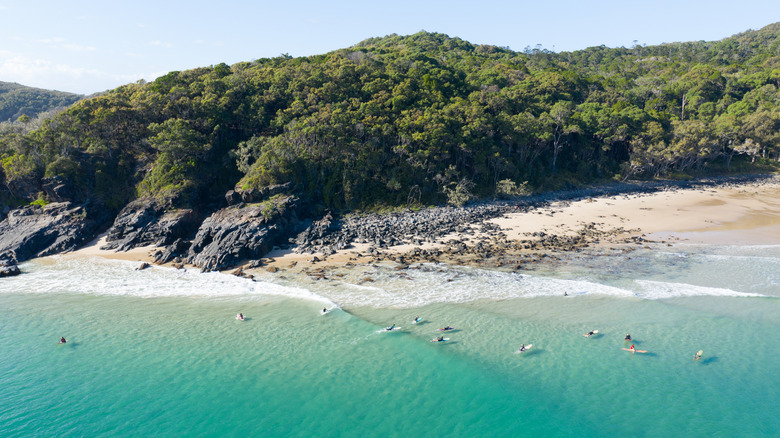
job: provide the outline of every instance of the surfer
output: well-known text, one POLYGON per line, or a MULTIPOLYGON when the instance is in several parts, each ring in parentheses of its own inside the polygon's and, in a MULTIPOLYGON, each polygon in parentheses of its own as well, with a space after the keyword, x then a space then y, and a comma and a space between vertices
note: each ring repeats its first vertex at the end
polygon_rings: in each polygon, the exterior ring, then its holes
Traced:
POLYGON ((413 321, 414 323, 418 323, 421 319, 421 318, 419 315, 415 317, 413 321))
POLYGON ((244 321, 245 318, 244 317, 242 313, 238 313, 236 316, 236 319, 240 321, 244 321))
POLYGON ((60 339, 59 344, 62 344, 67 343, 66 339, 64 337, 60 337, 62 338, 60 339))
POLYGON ((630 334, 626 334, 626 336, 624 340, 626 341, 630 341, 632 340, 630 334))
POLYGON ((395 324, 394 324, 391 326, 386 328, 385 330, 387 331, 391 331, 395 328, 395 324))
POLYGON ((454 328, 448 325, 449 326, 447 326, 438 330, 443 331, 453 330, 454 328))
POLYGON ((701 350, 694 354, 693 360, 696 361, 697 361, 702 357, 703 351, 701 350))
POLYGON ((568 296, 567 292, 565 290, 564 295, 564 296, 568 296))
POLYGON ((633 354, 635 352, 635 348, 634 344, 632 344, 629 349, 633 354))
POLYGON ((524 345, 525 344, 521 344, 521 346, 519 350, 520 352, 521 350, 521 352, 526 350, 526 349, 524 345))
POLYGON ((323 307, 322 311, 323 315, 325 313, 327 313, 327 308, 325 307, 323 307))
POLYGON ((588 332, 585 336, 589 337, 595 334, 596 333, 592 330, 588 332))

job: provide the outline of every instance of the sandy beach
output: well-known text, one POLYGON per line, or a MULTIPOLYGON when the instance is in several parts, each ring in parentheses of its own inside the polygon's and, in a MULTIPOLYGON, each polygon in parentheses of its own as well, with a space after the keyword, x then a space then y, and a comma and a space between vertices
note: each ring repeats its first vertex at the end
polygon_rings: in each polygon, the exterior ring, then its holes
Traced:
MULTIPOLYGON (((646 240, 654 241, 752 245, 763 244, 780 244, 780 178, 776 177, 769 180, 708 188, 678 189, 642 194, 631 194, 583 199, 576 201, 559 201, 525 212, 510 213, 490 221, 500 227, 507 240, 532 240, 541 233, 558 236, 572 236, 588 224, 600 230, 608 231, 618 236, 640 236, 646 240)), ((320 254, 298 254, 288 250, 273 250, 263 260, 263 268, 282 269, 299 268, 316 264, 337 265, 349 262, 360 263, 369 261, 367 254, 368 244, 356 244, 350 248, 325 257, 320 254)), ((122 252, 101 249, 106 237, 102 236, 80 250, 72 252, 71 256, 92 256, 151 263, 156 247, 148 246, 122 252)), ((414 249, 416 245, 397 245, 385 252, 402 254, 414 249)), ((418 247, 425 249, 440 247, 444 244, 427 243, 418 247)), ((453 235, 442 238, 441 243, 458 236, 453 235)))

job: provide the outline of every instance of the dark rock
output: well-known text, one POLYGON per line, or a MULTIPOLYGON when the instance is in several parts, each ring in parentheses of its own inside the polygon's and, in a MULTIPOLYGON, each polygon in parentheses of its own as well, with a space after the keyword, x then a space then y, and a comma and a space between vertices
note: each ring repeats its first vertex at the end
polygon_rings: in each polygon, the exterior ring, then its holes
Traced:
POLYGON ((260 200, 260 196, 259 192, 255 189, 248 190, 239 190, 238 192, 240 196, 242 201, 246 203, 251 203, 256 202, 260 200))
POLYGON ((127 250, 137 247, 154 244, 158 246, 169 245, 178 239, 192 234, 197 227, 197 216, 191 209, 169 209, 154 200, 145 198, 133 201, 120 211, 108 233, 105 244, 101 249, 127 250))
POLYGON ((278 200, 273 206, 265 205, 254 205, 241 208, 228 207, 217 211, 203 221, 188 251, 188 262, 206 271, 221 270, 235 265, 244 260, 261 258, 276 245, 281 244, 297 222, 296 210, 299 200, 293 196, 278 200), (283 217, 290 226, 286 229, 282 223, 283 217))
POLYGON ((188 242, 181 238, 179 238, 170 245, 169 245, 162 251, 155 255, 155 262, 159 264, 167 263, 177 258, 180 258, 185 255, 189 246, 188 242))
POLYGON ((145 262, 138 267, 134 270, 142 270, 146 269, 150 267, 150 264, 145 262))
POLYGON ((42 188, 44 192, 45 199, 50 202, 59 202, 72 201, 74 198, 74 193, 70 185, 65 183, 63 179, 59 177, 52 177, 42 179, 42 188))
POLYGON ((29 205, 9 212, 7 217, 0 224, 0 253, 12 253, 19 262, 36 257, 40 257, 74 250, 86 242, 93 239, 97 234, 110 220, 105 213, 105 209, 98 205, 90 203, 75 205, 69 202, 47 204, 44 208, 38 205, 29 205))
POLYGON ((21 272, 17 265, 15 264, 7 265, 4 264, 0 265, 0 277, 4 277, 15 276, 21 274, 21 272))
POLYGON ((241 202, 242 202, 242 198, 240 194, 233 190, 229 190, 225 195, 226 200, 228 205, 230 206, 235 205, 241 202))

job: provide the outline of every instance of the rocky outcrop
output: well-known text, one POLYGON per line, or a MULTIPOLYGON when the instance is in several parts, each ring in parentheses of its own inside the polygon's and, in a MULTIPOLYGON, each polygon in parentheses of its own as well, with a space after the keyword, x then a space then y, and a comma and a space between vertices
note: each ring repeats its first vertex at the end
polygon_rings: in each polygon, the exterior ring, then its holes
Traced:
POLYGON ((188 262, 206 271, 222 270, 236 265, 242 261, 261 258, 275 246, 283 242, 286 236, 294 232, 298 224, 297 211, 299 199, 291 196, 274 201, 250 206, 224 208, 207 217, 200 227, 188 251, 188 262))
POLYGON ((69 202, 47 204, 44 208, 38 205, 29 205, 9 212, 7 217, 0 224, 0 254, 11 254, 20 262, 36 257, 46 256, 77 249, 82 244, 94 238, 109 220, 102 209, 90 204, 74 205, 69 202))
POLYGON ((73 201, 74 197, 73 187, 60 177, 51 177, 42 179, 42 187, 46 200, 50 202, 62 202, 73 201))
POLYGON ((271 197, 281 193, 288 193, 293 187, 292 181, 287 183, 267 186, 260 189, 243 189, 237 188, 226 193, 225 198, 228 205, 236 205, 242 202, 245 203, 254 203, 261 202, 271 197))
POLYGON ((127 205, 118 215, 108 233, 103 249, 128 250, 136 247, 148 245, 167 246, 181 238, 190 236, 197 228, 197 217, 193 210, 187 209, 166 210, 164 206, 153 200, 144 198, 134 201, 127 205))

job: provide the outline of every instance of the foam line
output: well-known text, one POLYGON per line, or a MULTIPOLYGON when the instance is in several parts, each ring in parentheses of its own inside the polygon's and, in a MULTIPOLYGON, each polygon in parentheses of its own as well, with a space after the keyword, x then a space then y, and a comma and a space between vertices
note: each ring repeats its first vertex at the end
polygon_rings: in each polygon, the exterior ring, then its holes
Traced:
POLYGON ((332 301, 304 288, 285 286, 268 282, 256 281, 215 272, 203 273, 193 269, 181 270, 167 267, 153 266, 137 272, 138 262, 92 258, 56 256, 26 263, 20 267, 26 272, 22 276, 8 278, 0 284, 0 292, 12 292, 16 289, 33 290, 37 293, 80 293, 98 295, 149 297, 223 297, 282 296, 316 301, 335 306, 332 301), (15 287, 16 281, 25 283, 24 289, 15 287))
POLYGON ((642 290, 636 294, 641 298, 652 300, 668 299, 673 298, 699 296, 745 297, 766 297, 766 295, 755 293, 746 293, 724 288, 717 288, 680 283, 675 283, 646 280, 635 280, 642 290))

